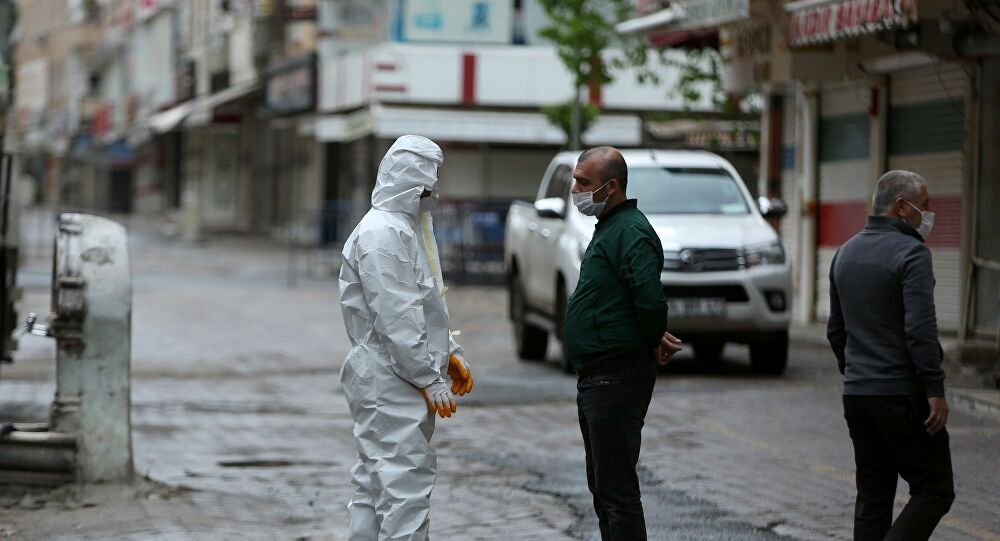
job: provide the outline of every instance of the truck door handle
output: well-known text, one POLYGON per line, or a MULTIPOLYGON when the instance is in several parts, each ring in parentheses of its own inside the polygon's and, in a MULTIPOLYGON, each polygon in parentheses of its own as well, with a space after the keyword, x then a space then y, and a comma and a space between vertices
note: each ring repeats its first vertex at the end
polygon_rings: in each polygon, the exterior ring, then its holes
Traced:
POLYGON ((549 238, 551 234, 551 231, 547 228, 543 228, 540 233, 543 238, 549 238))
POLYGON ((537 231, 538 227, 537 223, 531 222, 530 221, 527 227, 528 230, 533 232, 537 231))

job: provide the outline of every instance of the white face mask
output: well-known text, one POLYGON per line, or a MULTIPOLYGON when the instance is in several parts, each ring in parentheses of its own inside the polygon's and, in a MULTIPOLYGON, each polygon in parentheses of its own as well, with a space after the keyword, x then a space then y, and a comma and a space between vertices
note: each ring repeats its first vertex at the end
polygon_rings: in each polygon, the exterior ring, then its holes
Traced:
POLYGON ((611 181, 609 180, 596 190, 589 192, 580 192, 571 194, 573 199, 574 204, 582 214, 589 216, 600 216, 603 212, 607 203, 607 198, 601 202, 596 202, 592 199, 595 193, 602 190, 611 181))
POLYGON ((925 239, 929 236, 934 224, 935 212, 924 211, 908 201, 904 200, 910 206, 921 214, 921 222, 916 231, 925 239))

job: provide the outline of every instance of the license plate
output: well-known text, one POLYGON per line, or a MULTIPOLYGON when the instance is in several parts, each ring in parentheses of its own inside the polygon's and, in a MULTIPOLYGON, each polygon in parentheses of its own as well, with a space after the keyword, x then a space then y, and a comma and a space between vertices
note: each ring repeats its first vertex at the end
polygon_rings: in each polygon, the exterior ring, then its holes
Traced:
POLYGON ((724 298, 680 298, 678 299, 668 299, 668 303, 669 317, 684 318, 715 317, 724 317, 726 310, 726 303, 724 298))

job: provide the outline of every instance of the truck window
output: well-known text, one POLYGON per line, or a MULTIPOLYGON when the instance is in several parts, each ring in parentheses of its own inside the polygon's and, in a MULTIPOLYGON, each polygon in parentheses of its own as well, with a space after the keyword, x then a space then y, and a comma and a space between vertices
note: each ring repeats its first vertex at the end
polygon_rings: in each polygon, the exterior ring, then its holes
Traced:
POLYGON ((544 198, 565 198, 569 192, 571 179, 571 168, 567 165, 560 165, 555 170, 544 194, 544 198))
POLYGON ((647 214, 691 214, 744 215, 750 213, 750 208, 736 180, 726 170, 715 168, 665 167, 637 167, 629 169, 628 195, 638 200, 638 208, 647 214))

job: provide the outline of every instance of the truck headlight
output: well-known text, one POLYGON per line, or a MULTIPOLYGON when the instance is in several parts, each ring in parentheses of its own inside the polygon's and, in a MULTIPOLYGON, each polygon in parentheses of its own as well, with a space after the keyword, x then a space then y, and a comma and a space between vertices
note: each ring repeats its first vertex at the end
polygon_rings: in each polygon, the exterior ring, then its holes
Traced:
POLYGON ((779 265, 785 263, 785 253, 783 247, 780 242, 771 242, 744 247, 743 253, 744 263, 747 268, 761 265, 779 265))

